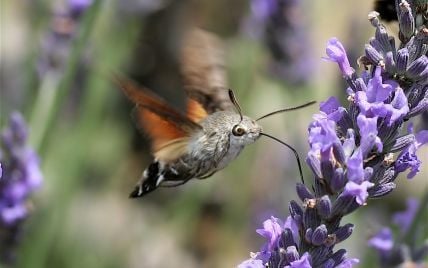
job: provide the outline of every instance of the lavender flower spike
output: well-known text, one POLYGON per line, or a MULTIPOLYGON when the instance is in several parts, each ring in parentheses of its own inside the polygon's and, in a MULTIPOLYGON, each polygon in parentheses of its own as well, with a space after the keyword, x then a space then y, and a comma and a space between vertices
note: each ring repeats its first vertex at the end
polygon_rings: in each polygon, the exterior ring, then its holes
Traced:
POLYGON ((39 161, 37 155, 27 144, 27 136, 28 132, 24 120, 20 114, 15 113, 10 116, 9 126, 5 128, 1 134, 0 159, 1 164, 0 191, 0 263, 10 264, 14 260, 13 252, 17 239, 15 239, 19 234, 23 222, 27 217, 29 213, 28 199, 33 192, 40 187, 42 180, 42 174, 39 167, 39 161))
MULTIPOLYGON (((411 122, 413 117, 428 110, 428 79, 422 79, 428 67, 426 56, 426 27, 415 20, 415 29, 409 31, 409 22, 401 23, 400 27, 406 25, 407 29, 400 29, 401 33, 405 32, 406 36, 400 38, 399 51, 396 50, 394 37, 390 36, 377 17, 378 13, 370 13, 371 25, 376 28, 374 37, 370 39, 370 51, 359 59, 366 69, 359 76, 350 65, 343 46, 335 37, 329 40, 326 51, 327 60, 336 62, 349 87, 346 91, 349 95, 347 108, 341 106, 337 99, 331 97, 320 105, 320 112, 313 116, 313 121, 308 128, 308 142, 310 146, 306 161, 313 172, 313 181, 311 186, 298 184, 296 189, 301 202, 291 201, 289 205, 290 215, 287 220, 294 228, 279 223, 268 231, 269 235, 264 235, 269 241, 261 251, 253 255, 253 260, 261 260, 263 264, 271 268, 293 267, 298 264, 302 267, 352 267, 359 259, 347 258, 345 249, 336 249, 336 245, 351 236, 354 224, 342 224, 343 217, 370 203, 371 199, 385 196, 396 188, 395 180, 400 173, 410 168, 409 178, 416 176, 422 161, 417 158, 415 151, 428 142, 428 130, 401 132, 407 122, 411 122)), ((383 251, 389 266, 401 264, 405 260, 402 248, 396 246, 389 229, 385 229, 370 241, 371 245, 383 251), (390 256, 397 257, 393 261, 390 256)), ((414 8, 413 1, 406 9, 406 20, 414 18, 424 18, 420 8, 414 8)), ((428 250, 428 245, 424 245, 416 252, 412 253, 412 260, 420 260, 428 250)))

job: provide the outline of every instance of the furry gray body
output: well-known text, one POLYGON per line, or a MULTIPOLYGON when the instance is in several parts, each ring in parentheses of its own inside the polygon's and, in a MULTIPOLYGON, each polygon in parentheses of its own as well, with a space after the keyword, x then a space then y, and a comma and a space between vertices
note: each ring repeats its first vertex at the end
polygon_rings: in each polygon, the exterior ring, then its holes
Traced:
POLYGON ((199 123, 202 128, 191 137, 186 149, 186 153, 174 160, 167 162, 157 159, 145 170, 141 179, 135 189, 131 194, 131 197, 138 197, 152 191, 158 187, 171 187, 180 185, 185 183, 192 178, 203 179, 212 175, 217 171, 226 167, 229 162, 236 158, 245 146, 254 142, 259 138, 262 129, 255 121, 248 117, 244 116, 242 122, 239 115, 234 112, 228 111, 219 111, 210 115, 199 123), (232 132, 233 127, 238 125, 245 129, 245 133, 241 136, 235 136, 232 132))

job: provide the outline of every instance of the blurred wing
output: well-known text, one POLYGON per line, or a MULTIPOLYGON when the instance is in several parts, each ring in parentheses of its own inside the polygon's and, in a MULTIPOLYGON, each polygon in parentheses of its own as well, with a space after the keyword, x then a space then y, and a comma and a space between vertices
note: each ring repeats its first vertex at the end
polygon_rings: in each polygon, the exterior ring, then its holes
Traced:
MULTIPOLYGON (((198 103, 200 107, 195 104, 190 104, 190 107, 199 111, 204 108, 206 115, 217 111, 226 110, 233 110, 233 105, 229 100, 224 58, 224 53, 221 42, 215 35, 200 29, 195 29, 188 32, 184 38, 181 50, 181 56, 180 61, 181 71, 183 78, 183 85, 189 97, 193 100, 198 103)), ((202 115, 200 112, 196 112, 198 116, 193 117, 200 120, 202 115)), ((189 117, 192 118, 194 113, 188 109, 189 117)))
POLYGON ((208 114, 207 112, 201 104, 193 99, 189 98, 187 102, 187 117, 194 122, 196 122, 196 123, 204 119, 208 114))
POLYGON ((148 134, 152 141, 152 148, 155 153, 175 140, 179 139, 182 141, 186 140, 196 131, 201 129, 201 126, 196 123, 168 105, 160 98, 155 96, 146 89, 137 86, 131 81, 116 76, 115 80, 125 94, 136 106, 137 124, 148 134))

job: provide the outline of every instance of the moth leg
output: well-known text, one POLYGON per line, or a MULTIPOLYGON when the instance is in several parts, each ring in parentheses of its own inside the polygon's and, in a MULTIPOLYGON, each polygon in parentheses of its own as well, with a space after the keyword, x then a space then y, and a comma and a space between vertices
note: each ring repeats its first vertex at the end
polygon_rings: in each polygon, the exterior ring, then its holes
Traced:
POLYGON ((170 188, 179 186, 184 184, 190 180, 192 178, 187 178, 189 179, 186 179, 178 181, 165 181, 160 185, 158 186, 161 187, 170 188))
POLYGON ((215 171, 212 172, 207 175, 200 177, 196 178, 200 180, 206 179, 210 177, 215 173, 217 172, 215 171))

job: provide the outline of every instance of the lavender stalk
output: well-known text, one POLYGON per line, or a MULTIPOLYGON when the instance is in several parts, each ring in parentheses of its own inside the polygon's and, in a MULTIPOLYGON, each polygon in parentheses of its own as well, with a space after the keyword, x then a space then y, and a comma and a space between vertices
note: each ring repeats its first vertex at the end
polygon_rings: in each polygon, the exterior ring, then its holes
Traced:
POLYGON ((34 191, 39 188, 42 182, 42 175, 40 170, 38 157, 34 150, 27 145, 28 130, 24 121, 20 114, 15 113, 10 116, 9 126, 4 129, 1 136, 0 157, 0 165, 1 169, 0 176, 0 263, 7 264, 12 264, 15 259, 15 248, 19 243, 22 230, 22 226, 29 214, 30 210, 29 198, 34 191))
POLYGON ((334 37, 327 44, 327 60, 337 63, 344 78, 349 86, 347 90, 349 103, 347 108, 343 107, 334 96, 320 104, 320 112, 314 116, 308 130, 310 148, 306 161, 314 176, 312 191, 303 184, 297 184, 296 190, 301 202, 291 201, 289 205, 290 216, 283 222, 274 217, 264 222, 264 228, 256 231, 269 240, 259 252, 252 254, 251 259, 242 263, 238 267, 351 267, 359 260, 346 257, 346 249, 336 249, 335 245, 351 236, 354 225, 350 223, 342 224, 342 218, 368 203, 370 199, 384 197, 396 188, 395 180, 400 173, 410 170, 407 176, 411 180, 419 171, 421 163, 415 152, 428 141, 428 130, 414 131, 410 124, 407 132, 403 131, 404 123, 428 109, 428 59, 426 55, 428 50, 428 32, 421 9, 414 2, 397 1, 400 32, 400 42, 397 46, 393 37, 388 34, 385 27, 380 23, 377 12, 370 13, 369 19, 375 30, 375 35, 365 47, 365 55, 358 61, 366 68, 360 75, 350 66, 344 46, 334 37))
POLYGON ((308 83, 315 68, 314 63, 311 59, 310 50, 305 44, 309 43, 309 37, 307 31, 305 31, 304 10, 302 1, 292 0, 251 0, 250 3, 251 14, 244 20, 244 30, 251 36, 262 40, 267 48, 268 48, 272 58, 269 67, 269 72, 276 77, 292 85, 304 85, 308 83))

